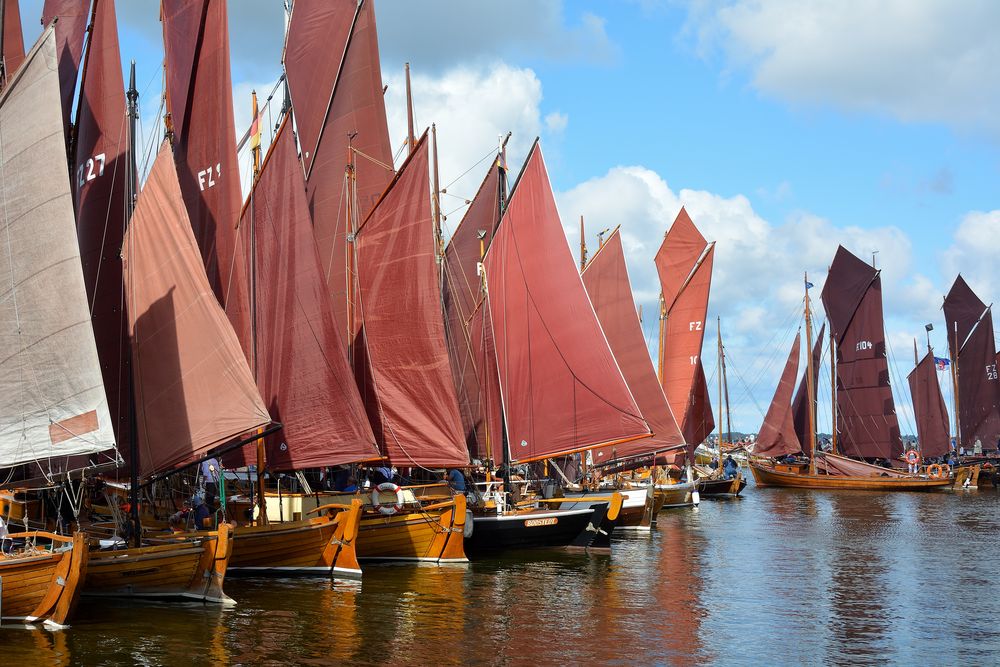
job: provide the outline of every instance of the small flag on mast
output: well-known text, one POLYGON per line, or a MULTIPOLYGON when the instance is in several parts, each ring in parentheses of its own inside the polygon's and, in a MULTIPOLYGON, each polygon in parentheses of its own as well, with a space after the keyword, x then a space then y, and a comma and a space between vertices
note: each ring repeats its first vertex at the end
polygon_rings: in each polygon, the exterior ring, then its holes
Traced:
POLYGON ((933 357, 934 359, 937 370, 942 371, 946 370, 950 364, 950 360, 946 358, 933 357))

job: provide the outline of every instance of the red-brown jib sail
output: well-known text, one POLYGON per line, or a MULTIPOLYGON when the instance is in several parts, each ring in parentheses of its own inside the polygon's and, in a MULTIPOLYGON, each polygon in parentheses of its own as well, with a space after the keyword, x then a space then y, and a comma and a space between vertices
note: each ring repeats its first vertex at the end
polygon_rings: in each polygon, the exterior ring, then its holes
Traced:
MULTIPOLYGON (((809 422, 809 410, 813 412, 813 424, 816 425, 816 405, 809 406, 807 382, 808 384, 807 370, 805 370, 796 391, 792 406, 794 429, 796 437, 803 449, 809 449, 804 446, 809 443, 811 438, 809 422)), ((825 338, 825 322, 821 328, 814 344, 812 352, 813 386, 817 387, 822 350, 825 338)))
POLYGON ((649 431, 616 363, 591 306, 565 238, 541 154, 536 143, 512 195, 484 262, 511 460, 527 461, 604 446, 619 446, 627 441, 648 436, 649 431))
POLYGON ((6 81, 10 80, 25 58, 22 27, 18 0, 0 0, 0 11, 2 11, 2 25, 0 25, 0 66, 0 91, 6 86, 6 81))
POLYGON ((684 448, 685 441, 660 386, 648 351, 634 302, 620 231, 615 229, 585 267, 582 278, 590 300, 612 352, 637 404, 653 433, 651 438, 633 441, 613 448, 606 448, 594 451, 594 464, 602 464, 618 458, 684 448))
MULTIPOLYGON (((45 0, 41 20, 42 26, 48 26, 54 19, 58 19, 55 26, 60 84, 64 123, 68 133, 70 126, 70 120, 76 84, 87 26, 88 12, 91 4, 90 0, 45 0)), ((70 136, 67 132, 67 141, 70 136)))
POLYGON ((928 352, 909 375, 908 380, 916 422, 918 440, 923 457, 940 457, 946 455, 950 450, 949 417, 938 380, 936 363, 932 352, 928 352))
POLYGON ((776 457, 797 453, 802 450, 801 442, 796 433, 791 401, 798 371, 801 334, 797 333, 773 398, 758 434, 754 448, 755 456, 776 457))
POLYGON ((890 385, 884 330, 880 276, 878 271, 840 246, 837 251, 822 292, 822 298, 832 333, 837 343, 837 409, 838 448, 841 453, 855 457, 897 459, 902 453, 902 443, 890 385))

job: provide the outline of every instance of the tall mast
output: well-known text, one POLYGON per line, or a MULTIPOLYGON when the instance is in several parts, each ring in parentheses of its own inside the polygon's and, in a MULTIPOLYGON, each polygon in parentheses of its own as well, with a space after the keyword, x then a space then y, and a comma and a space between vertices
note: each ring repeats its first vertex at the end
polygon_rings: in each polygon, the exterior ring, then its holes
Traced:
MULTIPOLYGON (((815 411, 816 403, 813 370, 814 365, 812 352, 812 326, 810 306, 808 277, 806 272, 804 276, 805 294, 805 317, 807 345, 806 349, 810 351, 807 358, 807 396, 809 408, 809 417, 808 432, 810 440, 810 456, 809 475, 816 475, 815 455, 816 451, 816 415, 815 411)), ((834 420, 834 432, 836 429, 836 425, 834 420)))
POLYGON ((407 142, 407 149, 409 155, 415 149, 414 121, 414 116, 410 76, 410 65, 407 61, 405 64, 405 85, 408 129, 407 142))
POLYGON ((348 357, 353 367, 354 361, 354 340, 355 318, 354 304, 355 280, 355 260, 354 243, 356 231, 355 218, 356 176, 354 157, 353 140, 358 132, 354 132, 349 135, 348 156, 345 175, 346 181, 346 241, 345 245, 346 259, 346 300, 347 324, 346 337, 348 349, 348 357))
POLYGON ((957 453, 962 445, 961 425, 959 414, 959 397, 958 366, 957 362, 959 341, 958 343, 958 324, 956 320, 953 324, 954 337, 953 335, 954 344, 951 355, 951 371, 953 386, 953 398, 955 421, 955 450, 957 453))
MULTIPOLYGON (((433 181, 432 185, 433 189, 433 205, 434 227, 435 253, 438 264, 442 266, 442 280, 443 278, 443 268, 444 246, 441 225, 442 220, 441 207, 441 194, 439 180, 438 153, 436 129, 436 124, 432 123, 431 130, 433 167, 433 181)), ((412 136, 412 117, 410 130, 412 136)))
POLYGON ((657 369, 657 378, 662 388, 664 377, 664 364, 665 350, 664 346, 666 321, 667 314, 664 296, 661 290, 659 297, 659 331, 658 346, 657 369))
POLYGON ((723 374, 724 356, 721 331, 721 317, 717 316, 717 351, 718 369, 717 373, 718 377, 719 410, 718 431, 718 446, 716 476, 721 476, 722 466, 723 424, 723 374))
MULTIPOLYGON (((130 476, 129 499, 132 542, 135 547, 141 546, 141 527, 139 509, 139 457, 136 397, 134 373, 129 373, 129 384, 130 419, 129 423, 130 437, 130 454, 129 469, 130 476)), ((127 93, 128 139, 127 145, 128 171, 126 179, 126 226, 129 222, 135 208, 138 193, 136 145, 138 110, 138 93, 135 83, 135 61, 131 60, 129 86, 127 93)), ((130 356, 134 356, 134 351, 130 351, 130 356)))
MULTIPOLYGON (((505 411, 502 406, 500 411, 502 462, 501 474, 505 496, 511 492, 511 475, 510 471, 511 461, 505 411)), ((507 175, 505 149, 507 140, 510 136, 510 132, 502 142, 500 148, 500 160, 498 184, 499 217, 502 218, 508 204, 507 175)), ((482 278, 485 292, 486 278, 485 271, 482 271, 482 278)))
POLYGON ((731 441, 733 432, 731 420, 730 401, 728 387, 727 367, 724 347, 723 345, 722 366, 722 376, 723 388, 725 399, 726 429, 731 441))
POLYGON ((585 230, 584 217, 582 214, 580 217, 580 268, 581 274, 586 267, 587 259, 587 249, 585 235, 585 230))
POLYGON ((831 407, 832 411, 831 442, 831 452, 835 454, 838 452, 837 407, 836 361, 836 351, 834 333, 831 327, 830 334, 830 358, 831 380, 831 407))
MULTIPOLYGON (((255 205, 255 190, 261 167, 260 142, 254 138, 260 134, 251 135, 252 175, 249 203, 250 221, 249 238, 250 272, 249 280, 251 335, 251 368, 255 382, 258 382, 258 326, 256 242, 255 205)), ((267 460, 264 439, 260 436, 256 442, 256 463, 258 520, 262 526, 268 524, 264 477, 267 460)), ((252 90, 252 101, 253 125, 259 134, 259 112, 256 92, 252 90)))

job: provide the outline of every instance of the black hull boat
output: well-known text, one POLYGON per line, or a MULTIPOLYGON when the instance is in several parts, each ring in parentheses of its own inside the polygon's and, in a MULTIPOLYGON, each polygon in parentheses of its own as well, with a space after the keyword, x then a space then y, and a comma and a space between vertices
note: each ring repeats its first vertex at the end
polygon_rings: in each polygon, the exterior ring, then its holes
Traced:
POLYGON ((529 511, 504 514, 474 515, 472 535, 465 539, 465 552, 470 556, 501 551, 537 548, 610 548, 610 523, 608 519, 609 502, 601 502, 585 508, 573 509, 533 509, 529 511))

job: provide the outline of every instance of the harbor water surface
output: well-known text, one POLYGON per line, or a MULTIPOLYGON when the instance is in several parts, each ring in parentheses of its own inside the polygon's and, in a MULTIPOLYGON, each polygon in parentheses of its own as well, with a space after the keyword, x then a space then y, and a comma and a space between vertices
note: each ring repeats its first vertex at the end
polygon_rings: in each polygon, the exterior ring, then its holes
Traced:
POLYGON ((693 664, 1000 664, 1000 591, 993 584, 1000 572, 1000 496, 996 491, 886 494, 755 489, 752 485, 736 501, 703 501, 699 509, 662 511, 651 534, 618 535, 611 555, 531 552, 457 566, 367 565, 363 582, 332 582, 323 579, 227 578, 226 591, 239 604, 227 610, 209 606, 83 600, 72 627, 59 633, 5 626, 0 632, 5 664, 15 665, 386 664, 424 665, 693 664))

